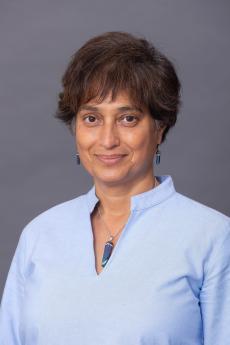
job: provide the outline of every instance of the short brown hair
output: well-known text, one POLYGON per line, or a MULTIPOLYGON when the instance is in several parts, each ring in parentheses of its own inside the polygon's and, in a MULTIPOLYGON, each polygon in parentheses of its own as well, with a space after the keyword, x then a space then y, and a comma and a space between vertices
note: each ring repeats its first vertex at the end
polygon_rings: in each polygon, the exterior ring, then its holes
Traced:
POLYGON ((63 76, 62 81, 63 89, 59 96, 58 108, 56 112, 55 117, 61 120, 71 129, 73 121, 78 111, 79 106, 94 98, 102 101, 111 90, 112 100, 116 98, 117 92, 124 90, 128 92, 133 103, 139 107, 145 106, 149 111, 152 117, 160 121, 165 128, 162 138, 164 142, 167 133, 171 127, 175 125, 180 103, 180 82, 178 78, 173 64, 148 41, 141 37, 136 37, 129 33, 118 31, 104 33, 89 40, 74 54, 63 76))

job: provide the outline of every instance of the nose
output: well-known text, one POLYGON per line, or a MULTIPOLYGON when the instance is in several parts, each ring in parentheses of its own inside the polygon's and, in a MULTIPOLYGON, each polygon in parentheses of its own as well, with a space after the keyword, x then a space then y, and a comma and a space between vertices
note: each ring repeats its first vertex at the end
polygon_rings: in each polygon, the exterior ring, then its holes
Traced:
POLYGON ((113 123, 107 123, 102 126, 100 133, 100 143, 103 147, 107 149, 111 149, 120 145, 120 140, 118 130, 115 124, 113 123))

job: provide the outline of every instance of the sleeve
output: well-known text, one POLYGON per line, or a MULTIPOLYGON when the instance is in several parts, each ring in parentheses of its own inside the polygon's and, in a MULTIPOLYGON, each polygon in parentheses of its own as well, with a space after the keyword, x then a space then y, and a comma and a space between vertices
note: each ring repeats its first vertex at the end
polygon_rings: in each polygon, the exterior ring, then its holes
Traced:
POLYGON ((25 245, 26 247, 25 238, 25 234, 26 233, 22 232, 15 252, 13 257, 6 281, 1 302, 0 311, 0 345, 22 345, 20 330, 20 326, 22 309, 24 294, 24 277, 23 272, 24 268, 25 245))
POLYGON ((200 295, 200 303, 203 325, 204 345, 225 345, 229 344, 230 338, 230 225, 227 230, 218 242, 220 243, 215 243, 212 255, 210 255, 207 265, 203 284, 200 295))

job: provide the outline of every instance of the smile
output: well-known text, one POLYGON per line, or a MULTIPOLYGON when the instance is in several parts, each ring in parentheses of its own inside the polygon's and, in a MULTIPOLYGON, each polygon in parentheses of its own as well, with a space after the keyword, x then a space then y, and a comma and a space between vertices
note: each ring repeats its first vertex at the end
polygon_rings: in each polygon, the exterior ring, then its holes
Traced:
POLYGON ((117 163, 121 161, 126 155, 96 155, 97 158, 102 162, 108 165, 112 165, 117 163))

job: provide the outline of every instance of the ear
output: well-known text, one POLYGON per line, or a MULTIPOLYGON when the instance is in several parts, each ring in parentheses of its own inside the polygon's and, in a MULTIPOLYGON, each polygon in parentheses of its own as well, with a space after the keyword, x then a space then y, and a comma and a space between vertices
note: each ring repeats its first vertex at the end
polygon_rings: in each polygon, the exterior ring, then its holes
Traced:
POLYGON ((72 135, 74 135, 75 137, 76 133, 76 115, 72 120, 70 126, 71 131, 72 135))
POLYGON ((162 141, 162 137, 165 129, 166 129, 166 125, 162 123, 164 122, 157 120, 155 120, 157 128, 157 143, 160 145, 162 141))

